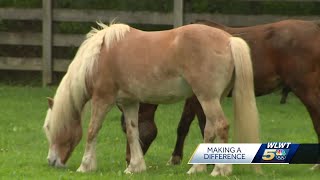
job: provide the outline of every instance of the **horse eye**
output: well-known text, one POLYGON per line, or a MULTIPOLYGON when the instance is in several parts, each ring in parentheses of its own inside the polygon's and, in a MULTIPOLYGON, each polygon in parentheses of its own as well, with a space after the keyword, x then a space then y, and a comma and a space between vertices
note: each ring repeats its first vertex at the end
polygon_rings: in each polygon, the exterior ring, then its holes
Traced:
POLYGON ((49 130, 49 125, 46 125, 46 129, 49 130))

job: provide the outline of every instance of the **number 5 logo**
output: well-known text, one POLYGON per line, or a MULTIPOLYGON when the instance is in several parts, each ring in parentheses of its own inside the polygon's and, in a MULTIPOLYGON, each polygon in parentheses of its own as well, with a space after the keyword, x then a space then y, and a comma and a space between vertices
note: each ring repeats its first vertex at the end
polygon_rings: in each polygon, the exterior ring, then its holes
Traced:
POLYGON ((274 159, 275 155, 276 149, 266 149, 264 152, 263 157, 262 155, 262 160, 268 161, 274 159))

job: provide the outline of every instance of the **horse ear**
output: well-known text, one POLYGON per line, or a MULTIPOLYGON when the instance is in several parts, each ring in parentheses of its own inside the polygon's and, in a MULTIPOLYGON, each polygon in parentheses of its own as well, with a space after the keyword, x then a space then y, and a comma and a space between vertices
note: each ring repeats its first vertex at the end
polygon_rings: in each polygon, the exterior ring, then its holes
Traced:
POLYGON ((52 98, 48 97, 47 96, 48 104, 49 108, 52 109, 54 102, 54 100, 52 98))

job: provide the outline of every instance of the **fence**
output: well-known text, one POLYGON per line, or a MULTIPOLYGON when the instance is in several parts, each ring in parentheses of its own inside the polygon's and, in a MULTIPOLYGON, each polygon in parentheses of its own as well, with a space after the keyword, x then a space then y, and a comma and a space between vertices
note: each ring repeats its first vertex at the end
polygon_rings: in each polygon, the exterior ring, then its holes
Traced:
MULTIPOLYGON (((35 70, 43 72, 43 86, 52 83, 52 75, 53 71, 60 72, 65 72, 71 60, 63 59, 58 60, 52 58, 52 50, 53 46, 79 46, 83 40, 83 35, 67 34, 54 34, 52 31, 52 21, 85 22, 93 22, 98 20, 107 22, 116 17, 121 22, 127 23, 165 25, 173 25, 175 27, 192 22, 198 19, 206 19, 210 20, 231 26, 247 26, 277 21, 290 18, 309 20, 313 20, 318 19, 318 16, 301 16, 295 17, 291 16, 271 15, 247 15, 213 14, 183 13, 183 0, 173 0, 174 5, 173 12, 169 13, 141 11, 133 12, 117 11, 93 10, 85 9, 81 10, 77 9, 52 9, 52 0, 42 0, 42 9, 0 8, 0 19, 11 20, 42 20, 42 33, 26 33, 0 32, 0 44, 13 45, 33 45, 42 46, 42 57, 30 58, 4 57, 0 57, 0 69, 13 70, 35 70)), ((304 2, 309 1, 317 1, 315 0, 304 0, 304 2)), ((298 0, 284 0, 287 1, 300 1, 298 0)), ((260 1, 258 0, 250 0, 253 1, 260 1)))

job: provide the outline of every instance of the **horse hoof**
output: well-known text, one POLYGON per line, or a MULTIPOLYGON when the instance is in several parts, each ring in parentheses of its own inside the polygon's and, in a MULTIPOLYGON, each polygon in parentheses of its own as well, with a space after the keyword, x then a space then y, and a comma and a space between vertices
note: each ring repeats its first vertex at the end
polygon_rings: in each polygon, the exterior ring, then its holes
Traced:
POLYGON ((318 164, 315 165, 311 168, 309 169, 312 171, 320 170, 320 165, 318 164))
POLYGON ((82 173, 87 172, 83 167, 82 165, 77 169, 77 173, 78 172, 82 173))
POLYGON ((144 162, 142 162, 136 165, 134 165, 130 164, 125 170, 124 173, 127 174, 138 173, 142 172, 146 170, 146 166, 144 162))
POLYGON ((215 165, 215 167, 211 174, 211 176, 227 176, 231 174, 232 172, 232 167, 231 165, 227 165, 221 164, 219 165, 215 165))
POLYGON ((78 167, 77 172, 81 172, 82 173, 94 171, 96 170, 96 166, 93 165, 91 166, 81 164, 79 168, 78 167))
POLYGON ((167 161, 167 165, 180 165, 181 163, 181 157, 179 156, 172 156, 168 162, 167 161))
POLYGON ((187 173, 188 174, 192 174, 200 172, 206 172, 207 170, 207 168, 205 164, 196 164, 192 166, 187 173))
POLYGON ((128 169, 130 168, 126 168, 124 172, 126 174, 132 174, 132 172, 128 169))

